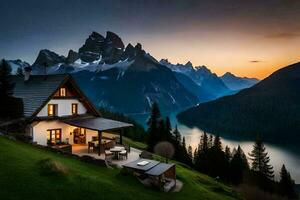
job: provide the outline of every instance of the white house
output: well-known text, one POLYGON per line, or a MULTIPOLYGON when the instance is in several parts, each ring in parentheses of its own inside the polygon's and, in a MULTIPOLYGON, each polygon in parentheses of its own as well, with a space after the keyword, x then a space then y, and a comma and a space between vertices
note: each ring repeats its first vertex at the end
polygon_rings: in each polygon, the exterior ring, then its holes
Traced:
MULTIPOLYGON (((62 74, 58 75, 37 75, 25 76, 25 78, 18 76, 14 76, 13 81, 15 82, 14 97, 22 98, 23 102, 24 118, 27 124, 26 132, 32 138, 32 142, 42 145, 58 145, 62 144, 79 145, 87 145, 89 142, 97 140, 99 144, 105 146, 110 142, 109 138, 105 138, 105 133, 113 131, 117 131, 132 126, 131 124, 103 118, 99 112, 88 98, 84 94, 70 75, 66 74, 62 74)), ((120 132, 120 141, 122 144, 122 132, 120 132)))

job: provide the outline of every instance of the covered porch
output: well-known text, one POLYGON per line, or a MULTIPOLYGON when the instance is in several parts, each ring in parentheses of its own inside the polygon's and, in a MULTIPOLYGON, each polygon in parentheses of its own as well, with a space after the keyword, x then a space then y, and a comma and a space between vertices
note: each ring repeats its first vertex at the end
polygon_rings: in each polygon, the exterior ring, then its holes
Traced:
MULTIPOLYGON (((63 120, 64 123, 69 125, 73 127, 76 127, 73 132, 73 138, 74 142, 72 146, 72 153, 81 153, 85 152, 89 154, 97 154, 99 157, 107 151, 107 150, 116 148, 116 146, 123 147, 123 137, 124 129, 134 126, 131 124, 122 122, 103 118, 99 117, 84 117, 82 118, 76 118, 63 120)), ((130 148, 125 150, 130 151, 130 148)))

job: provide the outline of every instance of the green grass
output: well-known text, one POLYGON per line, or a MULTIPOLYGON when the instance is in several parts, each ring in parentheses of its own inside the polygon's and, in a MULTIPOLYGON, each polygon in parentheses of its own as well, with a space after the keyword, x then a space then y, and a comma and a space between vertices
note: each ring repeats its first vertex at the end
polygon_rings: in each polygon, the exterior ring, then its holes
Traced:
POLYGON ((180 199, 184 200, 188 199, 229 200, 238 199, 237 195, 231 191, 231 188, 215 182, 210 178, 197 172, 191 170, 180 165, 177 165, 177 173, 178 177, 184 184, 182 191, 178 193, 163 193, 150 188, 147 188, 140 184, 134 177, 130 176, 121 175, 119 169, 110 169, 89 164, 52 152, 19 142, 12 141, 0 136, 0 197, 5 200, 16 199, 20 199, 24 200, 29 199, 57 200, 62 199, 78 199, 119 200, 135 199, 140 200, 173 199, 172 200, 180 199), (49 168, 51 173, 45 173, 49 168), (63 170, 64 173, 59 173, 63 170))
POLYGON ((145 150, 147 149, 147 145, 144 143, 132 140, 132 139, 125 137, 123 137, 123 140, 124 144, 128 145, 134 148, 140 149, 141 150, 145 150))

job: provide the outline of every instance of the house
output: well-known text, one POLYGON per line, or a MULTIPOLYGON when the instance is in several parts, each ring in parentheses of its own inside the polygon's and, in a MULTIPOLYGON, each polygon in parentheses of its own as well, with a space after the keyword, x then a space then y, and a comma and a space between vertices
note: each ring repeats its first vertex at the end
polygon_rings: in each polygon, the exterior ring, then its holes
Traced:
POLYGON ((26 124, 26 134, 32 138, 32 142, 44 146, 49 145, 53 146, 66 144, 71 145, 87 145, 93 141, 98 141, 98 154, 100 154, 106 146, 113 146, 112 142, 122 143, 122 130, 133 125, 122 122, 109 119, 103 118, 97 109, 89 99, 85 95, 73 79, 71 75, 67 74, 47 75, 35 75, 25 74, 25 76, 13 76, 13 82, 15 82, 14 96, 22 99, 23 103, 24 116, 23 120, 26 124), (118 137, 109 137, 105 135, 111 133, 111 132, 119 134, 118 137))

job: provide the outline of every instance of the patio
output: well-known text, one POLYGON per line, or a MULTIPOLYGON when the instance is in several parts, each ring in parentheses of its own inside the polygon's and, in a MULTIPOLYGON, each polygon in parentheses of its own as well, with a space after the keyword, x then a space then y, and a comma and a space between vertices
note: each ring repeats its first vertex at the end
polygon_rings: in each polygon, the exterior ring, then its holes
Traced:
MULTIPOLYGON (((97 152, 89 152, 88 149, 88 145, 72 145, 72 154, 78 155, 80 156, 84 156, 84 155, 93 157, 96 159, 106 160, 105 159, 105 153, 101 153, 99 156, 97 152)), ((126 164, 139 159, 140 157, 141 151, 137 149, 131 147, 127 159, 111 159, 111 162, 119 167, 122 167, 122 165, 126 164)))

